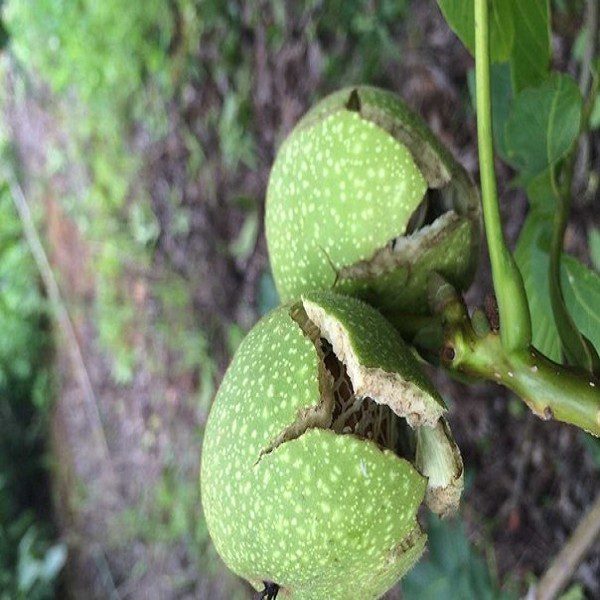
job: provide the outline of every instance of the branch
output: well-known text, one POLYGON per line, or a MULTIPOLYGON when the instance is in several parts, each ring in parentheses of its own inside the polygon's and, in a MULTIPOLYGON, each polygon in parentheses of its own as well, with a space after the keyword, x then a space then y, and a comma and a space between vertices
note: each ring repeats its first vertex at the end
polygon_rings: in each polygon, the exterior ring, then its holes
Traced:
POLYGON ((536 600, 551 600, 555 598, 571 579, 578 565, 600 533, 600 493, 591 508, 582 519, 558 555, 554 559, 537 586, 536 600))
POLYGON ((600 436, 600 382, 584 371, 564 366, 553 362, 531 346, 510 351, 504 346, 498 333, 477 322, 485 318, 481 312, 474 313, 472 321, 463 302, 454 289, 437 274, 430 277, 429 288, 430 301, 433 312, 441 318, 443 330, 443 345, 440 352, 440 363, 451 371, 465 376, 494 381, 515 392, 537 416, 545 420, 554 419, 575 425, 596 436, 600 436))

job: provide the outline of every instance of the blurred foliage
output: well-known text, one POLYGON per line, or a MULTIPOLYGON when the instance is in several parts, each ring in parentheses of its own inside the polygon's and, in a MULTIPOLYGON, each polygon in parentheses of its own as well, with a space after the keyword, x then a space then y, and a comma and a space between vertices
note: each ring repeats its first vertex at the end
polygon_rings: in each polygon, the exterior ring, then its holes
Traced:
POLYGON ((141 156, 131 149, 136 137, 161 138, 169 127, 165 108, 171 93, 171 76, 168 50, 173 26, 171 5, 160 0, 132 4, 123 0, 67 2, 40 0, 25 3, 9 0, 5 8, 5 19, 10 34, 11 52, 28 86, 30 78, 49 86, 58 102, 56 116, 69 134, 64 142, 49 149, 48 175, 64 175, 71 184, 62 204, 88 238, 97 242, 93 268, 97 273, 97 323, 101 339, 113 358, 113 375, 118 382, 129 382, 134 375, 136 361, 129 333, 137 326, 128 288, 116 283, 126 264, 147 264, 152 244, 161 232, 149 202, 142 188, 132 193, 132 185, 140 167, 141 156))
POLYGON ((383 0, 374 4, 363 0, 331 0, 324 2, 317 0, 306 0, 304 10, 311 9, 318 11, 316 17, 312 23, 314 37, 324 41, 325 61, 323 72, 326 79, 337 88, 344 84, 359 82, 375 82, 386 63, 397 57, 398 49, 393 34, 401 24, 408 8, 408 0, 383 0), (334 39, 339 32, 343 32, 353 52, 338 52, 329 50, 325 42, 329 39, 334 39))
MULTIPOLYGON (((11 54, 26 89, 46 84, 52 92, 58 120, 68 135, 48 150, 48 175, 61 175, 70 183, 61 203, 95 247, 92 267, 96 275, 96 322, 102 342, 112 360, 114 380, 128 384, 136 372, 137 359, 131 333, 144 327, 131 302, 131 291, 127 285, 115 283, 128 267, 148 267, 162 230, 146 188, 138 183, 144 149, 170 132, 168 105, 173 100, 181 101, 190 82, 200 86, 207 80, 217 83, 221 99, 202 116, 203 137, 184 121, 180 123, 187 148, 187 179, 201 180, 208 202, 216 202, 214 164, 233 174, 241 165, 252 170, 256 165, 256 143, 252 129, 252 94, 254 82, 254 56, 243 49, 248 30, 268 16, 267 41, 269 50, 276 52, 289 37, 289 22, 304 22, 303 36, 321 51, 324 85, 376 80, 386 63, 397 57, 393 39, 408 5, 407 0, 383 0, 374 4, 366 0, 333 1, 305 0, 294 4, 272 0, 256 3, 214 0, 149 0, 140 4, 121 0, 67 2, 51 0, 5 0, 4 18, 10 37, 11 54), (218 39, 219 58, 204 56, 203 49, 212 47, 218 39)), ((228 248, 234 260, 243 261, 250 254, 258 232, 258 214, 254 209, 247 214, 237 239, 228 248)), ((172 189, 172 233, 184 235, 189 228, 189 214, 178 198, 180 190, 172 189)), ((202 365, 210 361, 209 354, 202 355, 202 365)))
POLYGON ((428 555, 409 572, 402 581, 403 598, 407 600, 448 600, 477 598, 479 600, 509 600, 517 596, 500 590, 496 581, 487 564, 469 542, 462 521, 442 520, 431 514, 427 518, 428 555))
POLYGON ((50 376, 44 362, 49 350, 49 340, 45 330, 45 303, 39 290, 36 270, 27 246, 22 237, 20 222, 6 186, 0 188, 0 322, 0 600, 40 599, 52 597, 57 577, 66 559, 66 548, 61 544, 51 545, 51 529, 40 511, 40 504, 47 504, 46 471, 44 460, 44 445, 51 386, 50 376))

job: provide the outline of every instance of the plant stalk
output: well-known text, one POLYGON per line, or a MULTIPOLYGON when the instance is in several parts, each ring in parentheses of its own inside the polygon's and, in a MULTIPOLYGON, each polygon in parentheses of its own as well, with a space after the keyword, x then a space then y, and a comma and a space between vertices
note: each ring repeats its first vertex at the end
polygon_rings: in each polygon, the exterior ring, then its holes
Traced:
POLYGON ((491 263, 493 283, 499 309, 501 338, 504 348, 509 351, 527 348, 531 342, 531 322, 525 290, 521 274, 505 242, 500 215, 494 163, 491 105, 489 30, 489 7, 488 0, 475 0, 475 20, 476 98, 478 141, 483 212, 485 228, 491 263))
POLYGON ((536 589, 536 600, 550 600, 557 597, 560 592, 567 585, 581 561, 589 551, 591 546, 600 534, 600 495, 598 495, 592 506, 580 522, 573 533, 541 579, 536 589))
MULTIPOLYGON (((574 425, 600 438, 600 381, 582 370, 563 366, 553 362, 531 346, 508 351, 497 332, 475 323, 475 313, 472 320, 461 298, 452 287, 439 276, 435 275, 430 278, 429 289, 430 302, 433 312, 441 318, 444 342, 439 354, 441 364, 455 374, 493 381, 506 387, 516 393, 536 415, 545 420, 553 419, 574 425)), ((485 317, 479 314, 480 319, 485 317)))

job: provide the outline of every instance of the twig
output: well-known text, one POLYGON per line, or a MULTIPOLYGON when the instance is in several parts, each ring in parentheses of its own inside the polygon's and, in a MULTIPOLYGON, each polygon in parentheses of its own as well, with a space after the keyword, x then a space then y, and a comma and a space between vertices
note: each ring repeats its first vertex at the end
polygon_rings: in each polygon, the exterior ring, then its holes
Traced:
POLYGON ((74 327, 65 304, 62 299, 59 287, 35 226, 30 208, 20 185, 13 177, 9 176, 8 181, 12 199, 22 223, 24 234, 41 276, 49 299, 60 327, 66 338, 72 359, 83 393, 84 402, 90 425, 97 438, 102 450, 103 458, 112 466, 107 440, 105 436, 97 401, 89 375, 75 331, 74 327))
POLYGON ((600 533, 600 493, 590 509, 580 522, 571 536, 560 552, 555 558, 541 579, 537 587, 536 600, 553 600, 570 580, 579 564, 600 533))

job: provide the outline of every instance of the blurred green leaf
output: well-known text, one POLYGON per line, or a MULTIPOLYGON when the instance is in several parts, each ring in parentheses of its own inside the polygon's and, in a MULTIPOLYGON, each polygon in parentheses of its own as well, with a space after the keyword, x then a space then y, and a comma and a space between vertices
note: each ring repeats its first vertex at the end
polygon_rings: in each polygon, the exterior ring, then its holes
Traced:
POLYGON ((510 60, 514 90, 518 92, 530 86, 540 85, 547 77, 551 62, 550 6, 548 0, 511 0, 514 26, 514 41, 510 60))
POLYGON ((585 49, 587 42, 588 32, 588 28, 582 28, 577 35, 573 44, 571 52, 572 56, 579 62, 582 61, 585 53, 585 49))
POLYGON ((235 240, 230 244, 229 249, 230 252, 236 260, 244 262, 250 257, 254 250, 257 241, 259 229, 259 222, 258 211, 254 210, 247 215, 240 231, 235 240))
MULTIPOLYGON (((511 5, 511 0, 497 0, 490 4, 490 52, 492 62, 501 62, 506 61, 510 58, 513 45, 514 32, 513 17, 511 5)), ((449 25, 473 56, 475 52, 475 31, 474 4, 472 0, 438 0, 438 4, 445 18, 449 25)))
MULTIPOLYGON (((547 215, 533 210, 528 216, 521 232, 515 253, 515 258, 523 276, 531 314, 533 334, 533 344, 551 359, 561 362, 560 342, 553 316, 548 289, 549 249, 552 223, 547 215)), ((581 333, 589 339, 596 349, 600 348, 600 276, 586 267, 570 255, 563 254, 561 262, 561 280, 566 306, 581 333)))
POLYGON ((9 39, 8 33, 1 17, 0 15, 0 51, 4 49, 8 43, 9 39))
POLYGON ((458 598, 475 598, 479 600, 508 599, 509 595, 499 590, 495 584, 485 562, 473 548, 466 535, 463 523, 459 521, 442 520, 430 514, 427 525, 429 556, 417 564, 402 580, 403 597, 407 600, 454 600, 458 598))
POLYGON ((237 323, 230 323, 227 328, 227 345, 229 356, 233 356, 235 352, 246 335, 246 331, 237 323))
POLYGON ((581 95, 577 84, 567 75, 556 74, 538 87, 526 89, 518 94, 514 99, 506 126, 506 138, 509 160, 520 172, 520 181, 525 185, 551 168, 568 153, 578 135, 581 121, 582 103, 581 95))
POLYGON ((132 234, 136 242, 143 246, 151 245, 156 242, 160 234, 160 225, 149 203, 145 202, 134 202, 130 208, 129 213, 129 221, 132 234))
POLYGON ((582 586, 579 584, 575 584, 570 586, 567 590, 558 597, 558 600, 585 600, 586 596, 582 586))
POLYGON ((594 130, 600 128, 600 95, 598 95, 595 100, 590 117, 589 125, 590 129, 594 130))
POLYGON ((50 547, 39 558, 40 550, 39 532, 33 525, 23 537, 19 544, 18 581, 18 590, 25 596, 31 597, 35 595, 36 588, 45 588, 58 576, 66 561, 66 545, 60 544, 50 547))

